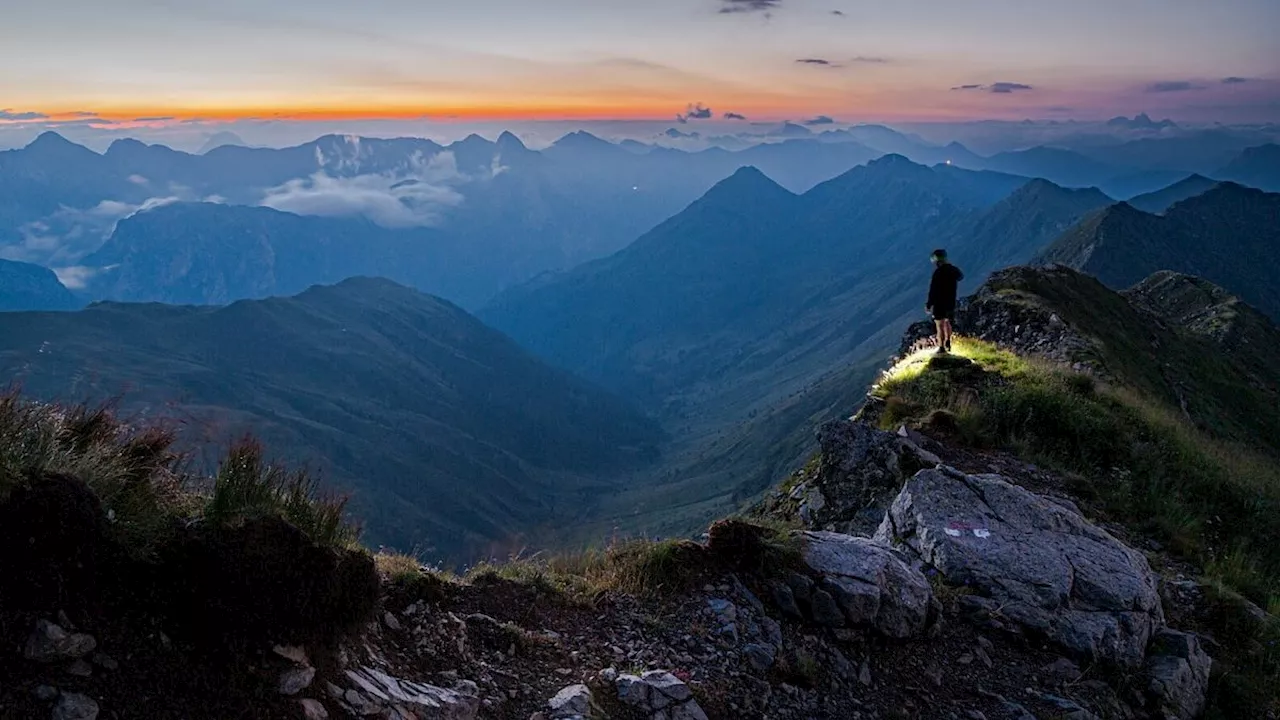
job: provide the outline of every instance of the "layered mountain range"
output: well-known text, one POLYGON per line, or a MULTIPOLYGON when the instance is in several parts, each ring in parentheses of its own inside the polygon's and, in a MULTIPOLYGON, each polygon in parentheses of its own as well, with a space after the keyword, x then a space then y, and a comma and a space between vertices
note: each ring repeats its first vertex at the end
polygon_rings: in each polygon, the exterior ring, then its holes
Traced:
POLYGON ((419 549, 425 554, 459 560, 519 542, 520 529, 531 531, 580 498, 609 490, 603 479, 653 461, 662 430, 618 398, 543 363, 453 305, 382 279, 354 278, 332 286, 312 288, 292 298, 237 302, 224 307, 99 303, 77 313, 0 313, 0 374, 34 396, 51 400, 100 402, 117 397, 122 413, 138 422, 174 423, 197 461, 220 453, 230 440, 249 432, 265 441, 280 460, 312 464, 329 485, 352 493, 354 511, 366 524, 369 541, 419 549))

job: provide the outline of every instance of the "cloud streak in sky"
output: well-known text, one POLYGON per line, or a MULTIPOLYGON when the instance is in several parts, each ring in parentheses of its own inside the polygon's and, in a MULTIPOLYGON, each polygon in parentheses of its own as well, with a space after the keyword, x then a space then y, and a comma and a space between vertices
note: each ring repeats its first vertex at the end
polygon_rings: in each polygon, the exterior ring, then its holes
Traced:
POLYGON ((48 115, 38 112, 16 112, 11 109, 0 109, 0 121, 26 121, 47 119, 48 115))
POLYGON ((1146 87, 1145 92, 1152 93, 1164 93, 1183 92, 1203 89, 1203 86, 1187 81, 1163 81, 1150 84, 1146 87))
POLYGON ((1221 84, 1241 84, 1250 82, 1251 80, 1248 78, 1233 76, 1221 79, 1221 84))
POLYGON ((755 12, 768 13, 779 8, 781 4, 781 0, 720 0, 721 6, 719 13, 724 14, 747 13, 755 12))
POLYGON ((723 119, 727 120, 744 121, 748 119, 745 115, 734 112, 725 112, 723 115, 723 119))
POLYGON ((979 84, 968 84, 952 87, 951 91, 971 91, 980 90, 995 94, 1010 94, 1023 91, 1030 91, 1035 88, 1031 85, 1022 83, 1010 82, 997 82, 989 85, 979 84))
POLYGON ((678 122, 682 124, 686 123, 690 120, 704 120, 713 118, 713 112, 711 108, 705 106, 701 103, 687 105, 686 112, 676 116, 678 122))

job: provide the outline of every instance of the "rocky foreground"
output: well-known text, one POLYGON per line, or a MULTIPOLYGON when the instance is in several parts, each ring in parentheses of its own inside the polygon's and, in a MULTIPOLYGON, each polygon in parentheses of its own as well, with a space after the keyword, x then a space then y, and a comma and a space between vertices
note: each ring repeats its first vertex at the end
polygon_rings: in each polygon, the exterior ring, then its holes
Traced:
POLYGON ((0 717, 73 719, 153 717, 624 718, 691 720, 702 718, 1195 718, 1203 711, 1212 663, 1204 640, 1170 626, 1169 617, 1193 614, 1199 591, 1195 581, 1161 581, 1144 553, 1087 519, 1051 476, 1005 456, 958 453, 906 429, 896 436, 851 419, 822 428, 823 463, 799 474, 767 503, 767 514, 799 517, 806 528, 778 531, 738 520, 713 525, 703 542, 668 545, 656 583, 644 591, 569 592, 558 586, 554 569, 527 563, 514 572, 490 571, 463 582, 429 575, 382 577, 372 620, 331 641, 280 643, 269 627, 229 649, 215 650, 194 634, 171 638, 166 621, 108 622, 90 611, 4 612, 6 638, 22 632, 23 644, 6 652, 0 684, 0 717))

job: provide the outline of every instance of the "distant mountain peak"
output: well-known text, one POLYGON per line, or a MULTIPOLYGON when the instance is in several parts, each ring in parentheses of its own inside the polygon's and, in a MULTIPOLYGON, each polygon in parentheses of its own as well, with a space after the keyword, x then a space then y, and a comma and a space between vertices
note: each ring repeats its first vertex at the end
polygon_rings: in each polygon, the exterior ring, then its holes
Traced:
POLYGON ((918 165, 905 156, 897 153, 889 153, 871 161, 867 166, 880 166, 884 167, 905 166, 915 166, 924 167, 918 165))
POLYGON ((1118 116, 1108 121, 1107 125, 1111 127, 1123 127, 1131 129, 1160 129, 1177 127, 1176 123, 1169 119, 1165 119, 1157 122, 1152 120, 1147 113, 1143 112, 1135 116, 1131 119, 1124 116, 1118 116))
POLYGON ((503 131, 496 140, 496 144, 500 150, 526 151, 528 148, 516 135, 509 131, 503 131))
POLYGON ((70 141, 55 131, 46 131, 25 147, 26 152, 49 159, 63 160, 73 158, 77 156, 86 157, 100 157, 98 154, 88 148, 70 141))
MULTIPOLYGON (((868 163, 862 171, 898 177, 921 178, 927 176, 935 176, 935 172, 927 166, 916 163, 904 156, 896 153, 890 153, 873 160, 868 163)), ((851 172, 859 172, 860 168, 854 168, 851 172)))
POLYGON ((150 146, 135 138, 122 138, 113 141, 108 148, 106 152, 106 156, 111 157, 126 154, 135 153, 140 151, 144 151, 150 146))
POLYGON ((1068 188, 1042 178, 1033 178, 1015 192, 1012 196, 1049 196, 1086 199, 1099 204, 1110 204, 1114 200, 1095 187, 1079 188, 1068 188))
POLYGON ((50 130, 42 133, 34 140, 26 146, 29 148, 34 148, 52 146, 70 146, 74 144, 57 132, 50 130))
POLYGON ((555 142, 552 146, 559 147, 616 147, 612 143, 584 130, 578 130, 565 135, 555 142))
POLYGON ((206 141, 197 153, 202 155, 216 148, 226 146, 246 146, 246 144, 239 136, 232 132, 223 130, 210 135, 206 141))
POLYGON ((704 195, 700 202, 739 204, 746 202, 755 202, 772 197, 786 197, 794 195, 754 166, 741 166, 730 176, 719 182, 704 195))

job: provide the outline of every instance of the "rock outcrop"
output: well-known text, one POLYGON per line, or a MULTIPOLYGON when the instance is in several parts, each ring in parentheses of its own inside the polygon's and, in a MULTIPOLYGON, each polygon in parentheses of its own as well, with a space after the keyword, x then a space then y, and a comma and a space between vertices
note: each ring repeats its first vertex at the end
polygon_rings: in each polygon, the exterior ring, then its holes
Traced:
POLYGON ((1148 679, 1147 694, 1156 716, 1169 720, 1195 720, 1204 710, 1212 661, 1201 647, 1199 641, 1194 635, 1167 629, 1158 632, 1152 641, 1145 668, 1148 679))
POLYGON ((975 608, 1014 622, 1027 630, 1048 637, 1079 657, 1131 667, 1141 666, 1149 640, 1164 621, 1155 578, 1145 558, 1062 503, 1032 493, 995 475, 967 475, 948 468, 922 471, 905 484, 876 535, 876 539, 904 549, 939 571, 948 584, 971 588, 976 594, 966 599, 975 608))
POLYGON ((691 689, 682 681, 668 671, 654 670, 639 676, 628 674, 619 675, 615 681, 619 700, 647 714, 648 720, 707 720, 707 716, 694 698, 691 689))
POLYGON ((395 678, 375 668, 365 667, 354 670, 346 670, 345 675, 353 685, 343 693, 342 701, 354 714, 365 715, 391 711, 390 717, 417 718, 421 720, 471 720, 476 717, 480 701, 473 686, 461 685, 454 690, 395 678))
POLYGON ((889 637, 906 638, 920 634, 927 628, 934 610, 932 588, 923 574, 909 564, 899 552, 882 543, 868 539, 824 531, 803 533, 805 563, 820 576, 818 592, 832 599, 840 611, 834 615, 824 601, 823 611, 827 620, 839 619, 853 626, 868 626, 889 637))
MULTIPOLYGON (((1024 355, 1037 356, 1101 374, 1102 369, 1095 361, 1093 343, 1040 301, 1010 287, 1019 287, 1037 274, 1074 273, 1067 269, 1013 267, 997 272, 972 295, 962 300, 953 323, 958 333, 1012 349, 1024 355)), ((914 323, 905 333, 898 355, 904 356, 930 345, 936 330, 932 321, 914 323)))
POLYGON ((827 422, 819 429, 818 437, 821 448, 821 460, 816 476, 796 486, 791 493, 800 501, 799 514, 806 527, 855 534, 869 534, 877 528, 893 498, 906 480, 918 470, 935 466, 940 459, 921 448, 909 438, 878 430, 865 423, 845 420, 827 422))

